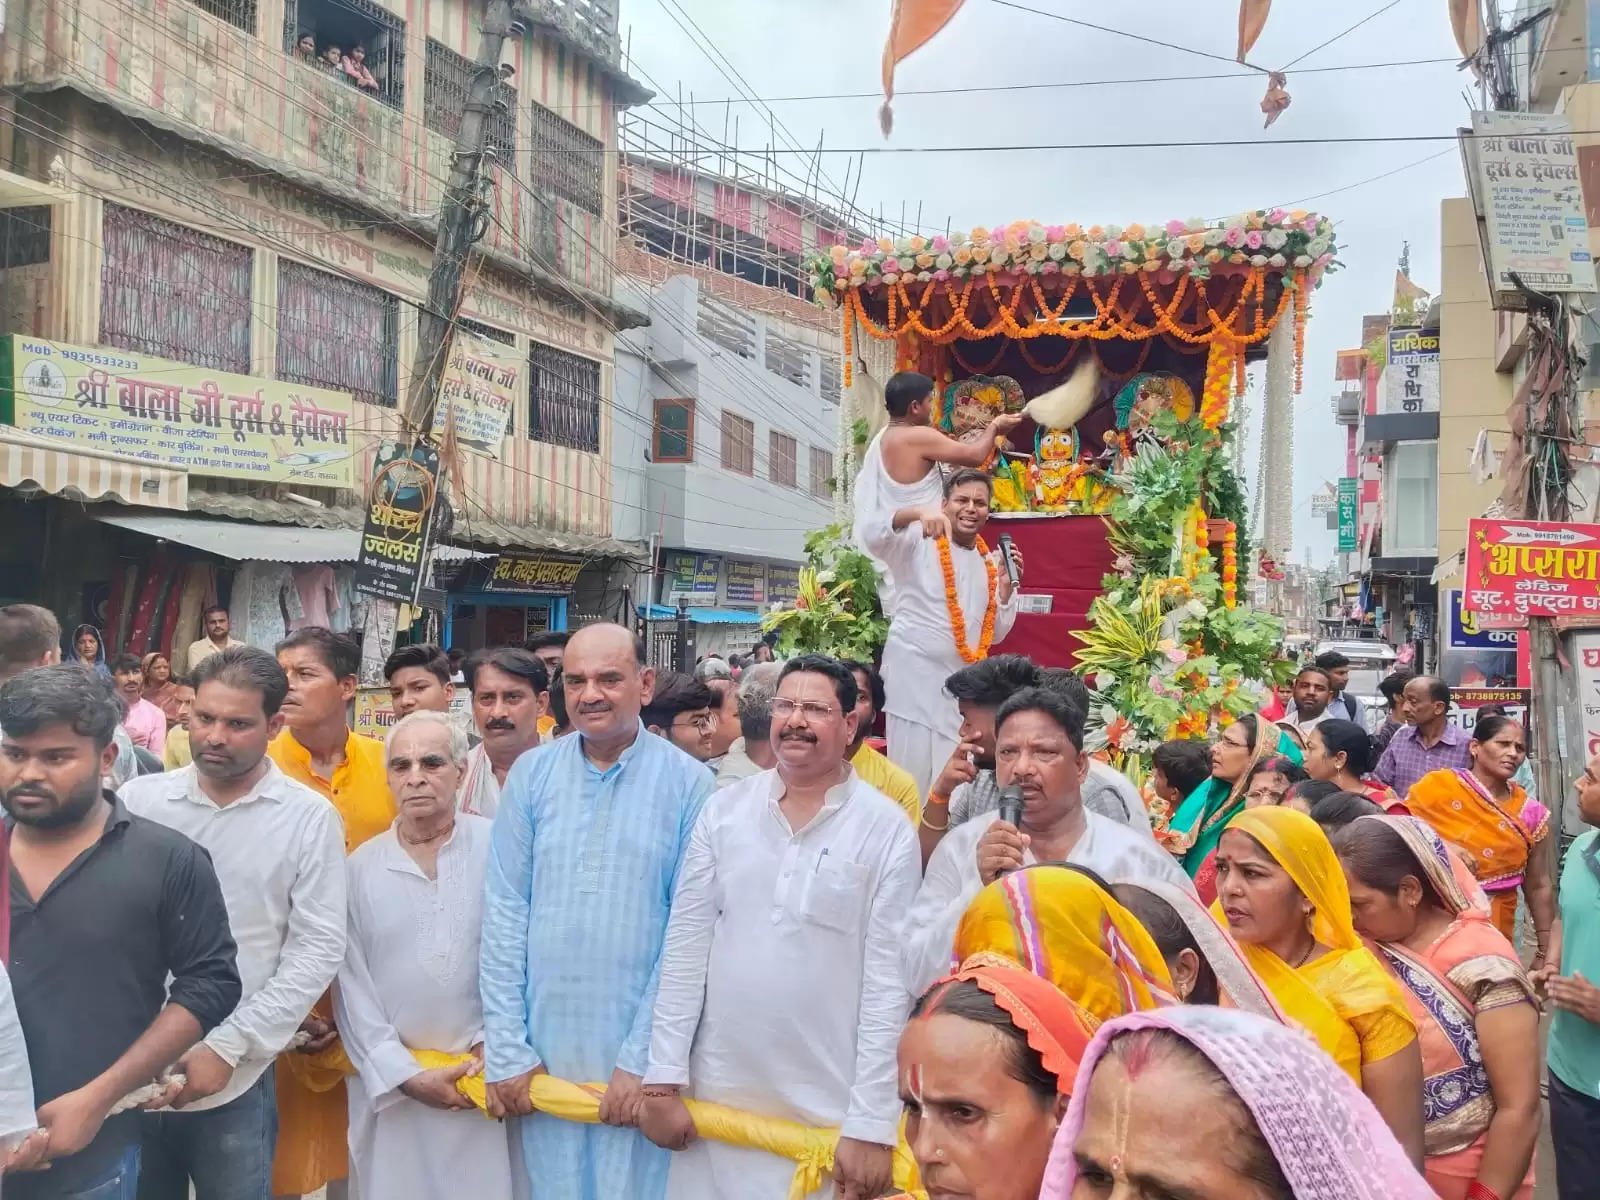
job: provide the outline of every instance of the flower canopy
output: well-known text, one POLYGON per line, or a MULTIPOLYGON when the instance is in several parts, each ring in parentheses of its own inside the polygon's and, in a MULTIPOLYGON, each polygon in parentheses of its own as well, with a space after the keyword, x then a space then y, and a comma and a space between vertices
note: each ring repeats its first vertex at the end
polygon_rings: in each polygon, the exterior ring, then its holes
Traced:
POLYGON ((997 275, 1003 285, 1026 276, 1097 276, 1162 272, 1202 279, 1234 269, 1306 270, 1315 275, 1336 266, 1333 224, 1328 218, 1299 210, 1272 209, 1241 214, 1221 221, 1177 220, 1155 225, 1104 226, 1050 225, 1024 221, 945 236, 868 240, 855 247, 837 246, 808 258, 811 285, 818 303, 837 303, 845 290, 906 282, 941 283, 997 275))

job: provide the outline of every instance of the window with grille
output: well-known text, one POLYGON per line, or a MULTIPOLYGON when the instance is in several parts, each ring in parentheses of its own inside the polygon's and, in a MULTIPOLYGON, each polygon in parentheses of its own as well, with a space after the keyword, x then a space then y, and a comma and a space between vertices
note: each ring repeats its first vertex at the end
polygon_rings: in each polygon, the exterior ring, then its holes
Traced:
POLYGON ((769 469, 771 482, 785 486, 792 487, 797 486, 797 449, 796 438, 773 431, 769 433, 769 469))
MULTIPOLYGON (((457 136, 461 119, 468 101, 475 63, 434 39, 428 38, 426 46, 424 117, 426 127, 453 139, 457 136)), ((505 168, 515 170, 517 92, 514 86, 501 82, 497 93, 505 102, 505 109, 497 108, 489 115, 487 145, 495 150, 497 162, 505 168)))
POLYGON ((723 468, 747 475, 754 475, 754 451, 755 429, 753 421, 725 409, 721 416, 721 463, 723 468))
POLYGON ((529 437, 533 440, 593 453, 599 453, 600 412, 602 400, 600 363, 538 342, 530 346, 529 437))
POLYGON ((827 403, 836 405, 840 403, 842 394, 841 379, 841 367, 839 361, 831 356, 825 354, 821 360, 821 375, 820 386, 822 399, 827 403))
POLYGON ((456 323, 459 328, 498 343, 509 346, 514 346, 516 338, 513 334, 468 318, 458 318, 456 323))
POLYGON ((284 259, 280 260, 278 286, 278 336, 276 374, 279 379, 352 394, 357 400, 388 408, 397 407, 398 391, 399 299, 369 285, 284 259))
POLYGON ((191 0, 194 6, 215 16, 251 34, 255 34, 257 10, 256 0, 191 0))
POLYGON ((816 497, 826 499, 831 497, 833 492, 834 460, 832 452, 812 445, 809 449, 809 477, 808 482, 810 494, 816 497))
POLYGON ((652 441, 652 461, 659 463, 685 463, 693 461, 694 435, 694 401, 688 398, 655 399, 652 441))
POLYGON ((601 142, 540 104, 534 102, 531 106, 531 144, 533 155, 533 185, 538 191, 553 193, 596 215, 604 215, 604 148, 601 142))
POLYGON ((108 202, 104 206, 100 341, 104 344, 204 367, 242 374, 250 372, 252 251, 155 216, 108 202))
POLYGON ((52 221, 52 208, 46 205, 0 209, 0 270, 49 262, 52 221))
MULTIPOLYGON (((308 68, 327 72, 331 77, 352 88, 362 90, 394 108, 403 108, 405 64, 405 21, 374 0, 284 0, 283 48, 286 54, 306 62, 308 68), (331 46, 338 47, 346 58, 357 45, 365 51, 363 66, 377 85, 376 90, 361 86, 357 79, 337 66, 331 66, 318 57, 331 46), (298 49, 299 40, 309 36, 314 44, 312 56, 304 56, 298 49)), ((225 0, 236 4, 245 0, 225 0)))

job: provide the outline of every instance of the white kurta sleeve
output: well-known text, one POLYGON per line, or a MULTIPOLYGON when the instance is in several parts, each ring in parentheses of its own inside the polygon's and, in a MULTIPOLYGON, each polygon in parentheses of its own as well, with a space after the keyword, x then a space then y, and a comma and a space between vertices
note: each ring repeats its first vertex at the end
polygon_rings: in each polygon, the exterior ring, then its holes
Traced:
POLYGON ((11 988, 4 966, 0 964, 0 1151, 8 1150, 36 1127, 34 1096, 26 1047, 11 988))
MULTIPOLYGON (((997 604, 994 628, 994 641, 998 642, 1003 640, 1013 628, 1018 612, 1020 588, 1013 588, 1009 599, 1003 603, 997 604)), ((1003 578, 1004 568, 1003 562, 997 564, 1003 578)))
POLYGON ((876 512, 871 519, 863 524, 862 529, 865 542, 870 551, 893 569, 901 572, 913 561, 916 549, 923 539, 922 527, 915 522, 898 531, 892 528, 894 510, 876 512))
POLYGON ((685 1086, 690 1083, 690 1052, 702 1012, 713 930, 718 914, 715 852, 710 831, 711 813, 704 811, 694 828, 676 886, 661 959, 660 979, 656 996, 645 1083, 685 1086))
MULTIPOLYGON (((964 911, 981 889, 976 867, 973 835, 947 834, 933 854, 905 925, 901 955, 904 984, 913 1000, 950 969, 954 938, 964 911)), ((984 830, 993 820, 977 819, 984 830)), ((969 821, 958 828, 964 830, 975 825, 969 821)))
POLYGON ((897 821, 869 910, 862 970, 863 983, 859 1009, 855 1071, 847 1112, 841 1126, 841 1136, 891 1146, 897 1141, 900 1110, 896 1060, 898 1043, 911 1001, 900 973, 900 938, 920 881, 920 853, 917 840, 909 825, 897 821))
POLYGON ((335 1021, 344 1047, 379 1113, 401 1099, 400 1085, 423 1071, 400 1038, 384 1010, 381 993, 371 974, 366 951, 367 921, 364 898, 353 890, 349 910, 347 949, 334 992, 335 1021))
POLYGON ((283 1051, 310 1010, 331 984, 345 957, 347 890, 344 838, 339 813, 325 802, 308 822, 301 837, 299 870, 291 888, 287 929, 275 972, 264 986, 245 999, 226 1020, 207 1036, 204 1044, 234 1067, 243 1059, 270 1060, 283 1051))

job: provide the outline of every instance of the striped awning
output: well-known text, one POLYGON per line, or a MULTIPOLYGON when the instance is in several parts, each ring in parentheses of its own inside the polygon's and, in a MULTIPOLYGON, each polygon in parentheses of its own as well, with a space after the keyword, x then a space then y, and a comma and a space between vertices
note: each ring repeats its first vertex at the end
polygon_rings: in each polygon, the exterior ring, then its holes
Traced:
POLYGON ((188 477, 183 470, 92 450, 58 446, 8 427, 0 427, 0 485, 27 491, 40 491, 83 502, 114 501, 124 504, 181 511, 187 511, 188 477))

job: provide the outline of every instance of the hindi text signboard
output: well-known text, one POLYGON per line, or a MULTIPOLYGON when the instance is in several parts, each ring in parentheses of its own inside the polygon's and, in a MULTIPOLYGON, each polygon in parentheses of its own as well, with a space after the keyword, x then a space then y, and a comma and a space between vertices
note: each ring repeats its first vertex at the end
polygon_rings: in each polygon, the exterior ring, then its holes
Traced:
POLYGON ((733 603, 765 604, 767 589, 767 569, 765 564, 752 561, 729 559, 727 565, 726 600, 733 603))
POLYGON ((0 339, 0 421, 40 438, 179 467, 195 475, 338 488, 354 487, 353 399, 347 394, 280 381, 243 376, 173 362, 134 352, 73 346, 13 334, 0 339))
POLYGON ((368 493, 365 526, 356 569, 355 586, 358 591, 402 603, 414 603, 423 580, 439 476, 438 449, 422 441, 408 452, 402 444, 385 442, 375 459, 372 485, 368 493))
POLYGON ((515 592, 567 596, 574 594, 578 577, 583 565, 583 560, 553 553, 505 552, 497 557, 485 587, 489 592, 515 592))
POLYGON ((1337 502, 1338 524, 1338 553, 1348 553, 1356 551, 1358 547, 1358 481, 1352 477, 1343 477, 1338 481, 1337 502))
POLYGON ((1461 139, 1492 293, 1496 308, 1526 308, 1513 274, 1530 288, 1555 293, 1593 293, 1596 278, 1588 243, 1588 223, 1579 175, 1571 119, 1567 115, 1509 112, 1473 112, 1471 134, 1461 139))
POLYGON ((436 424, 440 429, 454 428, 455 438, 497 459, 510 417, 521 390, 523 361, 514 349, 463 329, 457 329, 452 338, 450 353, 441 381, 436 424))
POLYGON ((790 604, 797 598, 799 593, 799 567, 769 564, 768 569, 768 601, 777 604, 790 604))
POLYGON ((1440 336, 1438 330, 1405 329, 1391 331, 1388 340, 1388 356, 1385 373, 1384 413, 1438 412, 1440 408, 1441 385, 1440 356, 1440 336))
POLYGON ((1533 616, 1558 617, 1600 613, 1600 526, 1573 522, 1546 522, 1475 518, 1468 521, 1463 610, 1492 617, 1533 616))
POLYGON ((1446 717, 1450 723, 1470 734, 1478 719, 1478 709, 1491 704, 1500 707, 1508 716, 1526 726, 1528 721, 1531 693, 1529 689, 1510 687, 1454 687, 1451 691, 1451 706, 1446 717))

